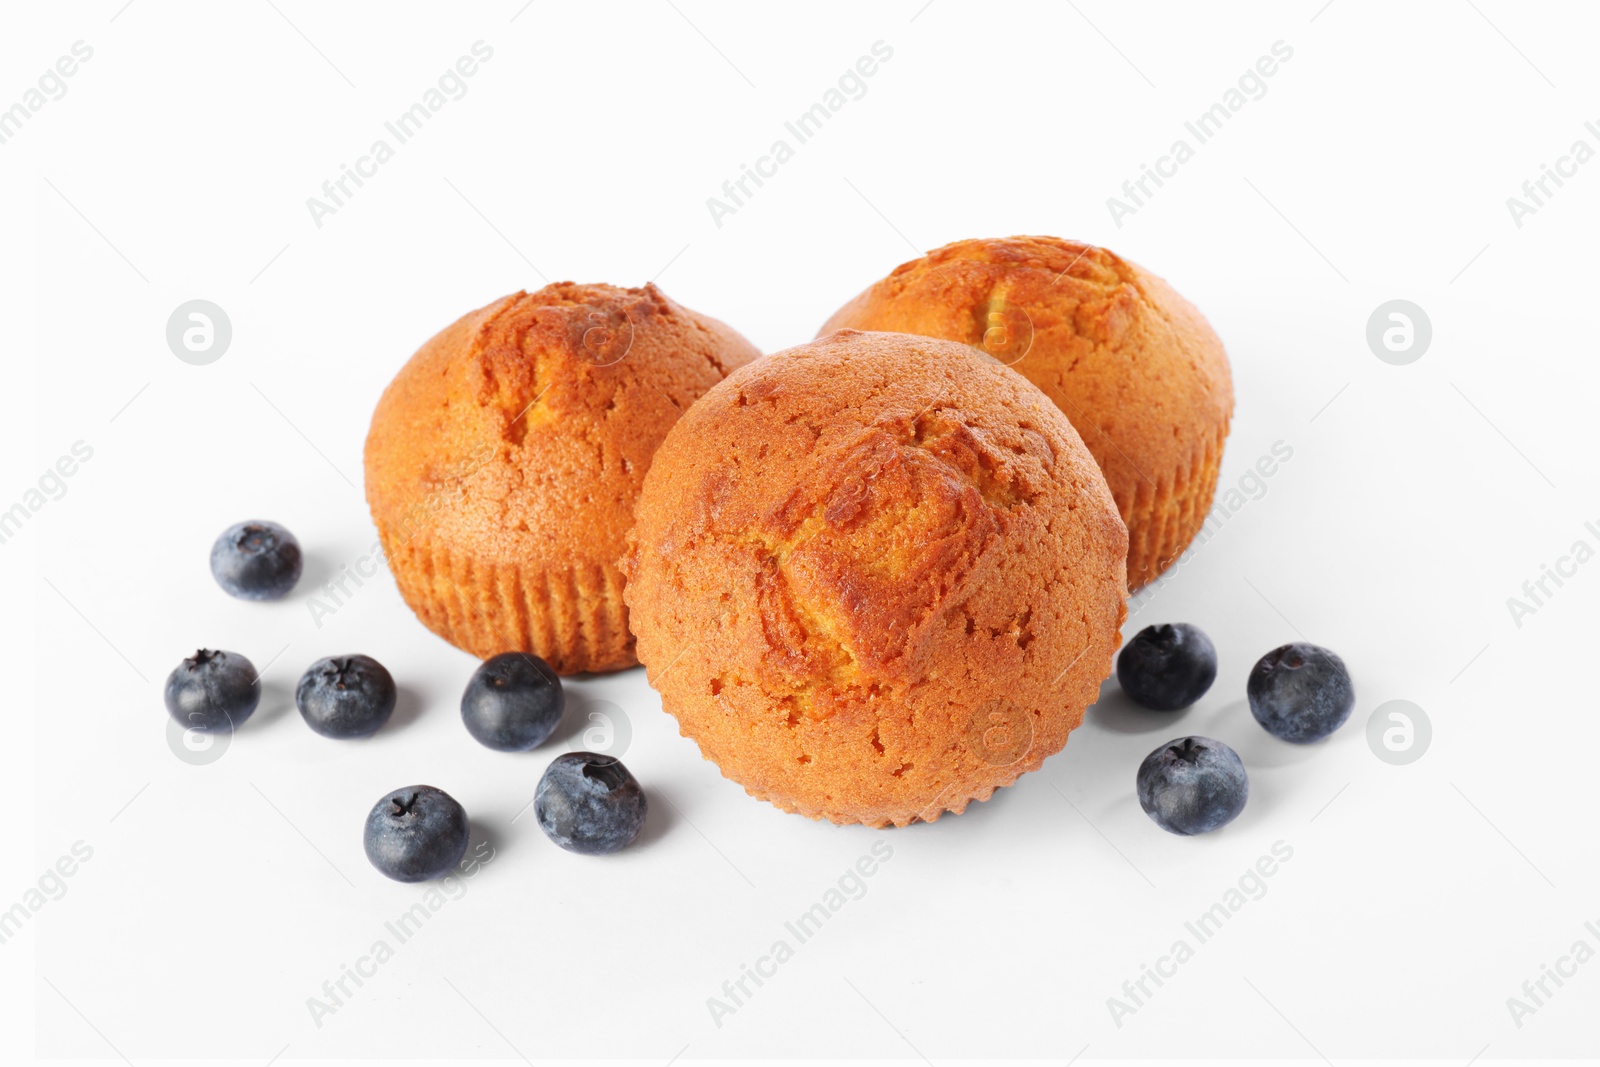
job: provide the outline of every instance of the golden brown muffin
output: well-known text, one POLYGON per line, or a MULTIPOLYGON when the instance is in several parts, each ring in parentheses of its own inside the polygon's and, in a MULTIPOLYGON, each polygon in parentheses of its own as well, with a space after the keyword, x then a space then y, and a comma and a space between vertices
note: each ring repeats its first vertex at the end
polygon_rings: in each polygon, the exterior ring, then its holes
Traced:
POLYGON ((1066 418, 1022 377, 962 345, 924 337, 845 330, 744 367, 710 390, 669 433, 646 480, 623 569, 639 654, 668 711, 726 776, 786 811, 873 826, 931 820, 989 796, 1060 749, 1110 672, 1124 614, 1126 533, 1099 469, 1066 418))
POLYGON ((660 443, 684 410, 730 371, 760 356, 758 351, 730 327, 671 302, 653 283, 637 289, 563 282, 505 297, 456 321, 421 347, 388 387, 374 414, 364 453, 368 502, 401 594, 423 623, 448 641, 482 658, 513 649, 536 653, 562 674, 619 669, 636 664, 618 566, 642 482, 660 443))
POLYGON ((1049 236, 959 241, 903 264, 835 313, 818 336, 843 328, 896 331, 939 337, 979 347, 1014 368, 1045 392, 1071 420, 1103 471, 1129 532, 1128 581, 1133 590, 1154 579, 1188 547, 1209 512, 1233 405, 1230 369, 1222 343, 1199 312, 1162 280, 1105 249, 1049 236))

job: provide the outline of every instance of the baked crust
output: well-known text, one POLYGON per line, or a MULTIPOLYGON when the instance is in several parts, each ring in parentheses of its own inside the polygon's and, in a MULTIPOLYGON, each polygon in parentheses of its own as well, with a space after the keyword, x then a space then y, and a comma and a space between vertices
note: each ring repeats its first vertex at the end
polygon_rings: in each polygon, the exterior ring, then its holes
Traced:
POLYGON ((635 289, 564 282, 505 297, 463 317, 423 345, 385 390, 373 417, 365 449, 366 497, 402 596, 426 626, 479 658, 514 650, 535 652, 563 674, 624 668, 636 663, 617 566, 639 491, 655 451, 683 410, 730 371, 758 357, 758 351, 730 327, 677 305, 652 284, 635 289))
POLYGON ((728 778, 786 811, 871 827, 933 819, 987 797, 1061 748, 1110 671, 1125 610, 1126 531, 1093 459, 1066 418, 1024 379, 966 346, 924 337, 845 330, 745 366, 711 389, 669 433, 646 480, 623 568, 640 657, 670 714, 728 778))
POLYGON ((902 265, 837 311, 818 336, 843 328, 907 332, 943 338, 982 348, 1032 381, 1067 414, 1102 469, 1130 534, 1128 580, 1134 590, 1155 578, 1188 547, 1209 513, 1233 406, 1230 369, 1222 343, 1197 309, 1159 278, 1103 248, 1051 237, 960 240, 902 265))

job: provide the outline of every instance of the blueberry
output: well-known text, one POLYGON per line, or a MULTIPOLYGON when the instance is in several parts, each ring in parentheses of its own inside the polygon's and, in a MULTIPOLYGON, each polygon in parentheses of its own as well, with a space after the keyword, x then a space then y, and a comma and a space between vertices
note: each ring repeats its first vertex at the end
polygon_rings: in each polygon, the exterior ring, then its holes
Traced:
POLYGON ((391 674, 373 658, 362 654, 324 658, 314 663, 302 676, 296 689, 296 704, 308 725, 320 735, 341 739, 367 737, 386 723, 396 705, 397 691, 391 674))
POLYGON ((258 674, 248 659, 236 653, 202 649, 183 661, 167 678, 164 697, 168 712, 183 727, 204 732, 226 732, 237 728, 253 713, 259 702, 261 691, 258 674))
POLYGON ((631 843, 641 830, 647 814, 647 801, 638 782, 620 761, 612 757, 588 752, 573 752, 557 757, 546 770, 537 787, 534 804, 536 817, 546 836, 566 850, 588 854, 612 853, 631 843))
POLYGON ((1326 649, 1309 643, 1297 642, 1279 647, 1260 659, 1250 673, 1247 685, 1248 700, 1254 717, 1267 731, 1280 739, 1296 743, 1310 743, 1324 739, 1347 721, 1354 706, 1354 689, 1346 667, 1341 657, 1326 649))
POLYGON ((1192 705, 1210 688, 1217 674, 1216 650, 1205 633, 1191 624, 1178 623, 1150 626, 1139 632, 1124 646, 1117 659, 1117 675, 1122 688, 1133 701, 1146 708, 1161 711, 1175 711, 1192 705))
POLYGON ((1232 821, 1243 810, 1250 790, 1244 766, 1232 748, 1220 742, 1200 736, 1190 736, 1169 741, 1148 755, 1137 771, 1136 786, 1141 807, 1160 827, 1174 834, 1193 835, 1212 831, 1232 821))
POLYGON ((302 556, 299 544, 293 535, 281 525, 266 521, 251 521, 237 524, 224 531, 213 545, 210 560, 211 570, 218 584, 230 595, 245 600, 276 600, 287 595, 299 579, 302 568, 302 556))
POLYGON ((551 667, 542 658, 521 652, 508 652, 491 657, 475 671, 461 699, 462 720, 470 734, 487 747, 501 751, 518 752, 532 749, 547 739, 559 723, 564 707, 563 685, 551 667))
POLYGON ((470 833, 469 821, 463 807, 448 794, 432 786, 416 785, 393 791, 377 802, 367 817, 363 837, 366 855, 375 868, 388 877, 403 882, 416 882, 432 879, 450 872, 461 860, 468 844, 470 833))

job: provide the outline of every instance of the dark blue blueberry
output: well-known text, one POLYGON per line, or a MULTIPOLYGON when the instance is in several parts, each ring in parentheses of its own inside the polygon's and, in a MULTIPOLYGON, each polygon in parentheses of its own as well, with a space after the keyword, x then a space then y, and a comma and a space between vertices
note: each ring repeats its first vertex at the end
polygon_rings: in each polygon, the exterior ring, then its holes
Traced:
POLYGON ((299 680, 296 693, 296 704, 308 725, 320 735, 341 739, 367 737, 386 723, 396 705, 397 691, 391 674, 373 658, 362 654, 324 658, 314 663, 299 680))
POLYGON ((164 694, 165 704, 172 717, 183 727, 204 732, 225 732, 237 728, 253 713, 259 703, 261 688, 256 670, 248 659, 236 653, 202 649, 183 661, 168 677, 164 694))
POLYGON ((596 854, 615 852, 632 842, 641 830, 647 814, 647 802, 640 785, 622 763, 613 757, 587 752, 574 752, 557 757, 548 767, 537 786, 534 805, 537 820, 548 837, 563 848, 577 853, 596 854))
POLYGON ((293 535, 281 525, 266 521, 252 521, 235 524, 218 537, 211 550, 210 565, 216 581, 229 595, 246 600, 276 600, 287 595, 299 579, 302 569, 302 556, 299 544, 293 535))
POLYGON ((1190 736, 1169 741, 1147 756, 1137 772, 1136 787, 1141 807, 1160 827, 1174 834, 1193 835, 1212 831, 1234 820, 1244 808, 1250 791, 1245 768, 1234 750, 1221 742, 1198 736, 1190 736))
POLYGON ((1205 633, 1189 623, 1154 625, 1143 629, 1124 646, 1117 659, 1117 675, 1122 688, 1130 698, 1143 707, 1160 711, 1174 711, 1190 706, 1208 691, 1217 675, 1217 652, 1205 633))
POLYGON ((463 857, 470 835, 469 820, 462 806, 448 794, 432 786, 416 785, 393 791, 371 808, 364 829, 363 842, 366 855, 375 868, 388 877, 403 882, 416 882, 432 879, 451 872, 463 857))
POLYGON ((518 752, 532 749, 547 739, 559 723, 565 706, 562 682, 545 660, 527 653, 509 652, 497 655, 482 663, 473 675, 461 701, 462 720, 470 734, 487 747, 501 751, 518 752))
POLYGON ((1247 696, 1254 717, 1268 732, 1281 739, 1296 743, 1310 743, 1326 738, 1349 719, 1354 703, 1354 689, 1342 658, 1327 649, 1309 643, 1297 642, 1279 647, 1261 658, 1251 671, 1247 684, 1247 696))

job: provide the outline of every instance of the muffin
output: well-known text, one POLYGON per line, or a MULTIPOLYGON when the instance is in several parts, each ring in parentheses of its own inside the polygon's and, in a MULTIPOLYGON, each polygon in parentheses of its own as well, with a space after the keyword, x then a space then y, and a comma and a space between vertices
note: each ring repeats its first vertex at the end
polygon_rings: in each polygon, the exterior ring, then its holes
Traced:
POLYGON ((932 820, 989 796, 1060 749, 1110 672, 1124 614, 1126 533, 1100 471, 1069 421, 1026 379, 966 346, 925 337, 845 330, 738 369, 699 400, 669 432, 646 479, 625 563, 627 604, 649 679, 686 736, 734 782, 785 811, 874 827, 932 820))
POLYGON ((843 328, 896 331, 946 338, 980 348, 1032 381, 1069 417, 1102 470, 1129 532, 1128 581, 1133 590, 1151 581, 1179 557, 1196 535, 1209 512, 1234 402, 1225 348, 1200 313, 1162 280, 1105 249, 1047 236, 958 241, 900 266, 835 313, 818 336, 843 328))
POLYGON ((732 370, 759 357, 753 345, 723 323, 683 308, 652 285, 634 289, 563 282, 506 297, 461 318, 424 344, 386 389, 374 413, 365 448, 366 492, 385 555, 404 600, 429 629, 481 659, 506 651, 534 652, 562 674, 614 670, 636 664, 618 565, 642 483, 657 448, 684 410, 732 370))

